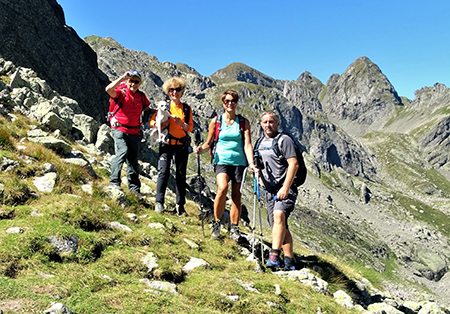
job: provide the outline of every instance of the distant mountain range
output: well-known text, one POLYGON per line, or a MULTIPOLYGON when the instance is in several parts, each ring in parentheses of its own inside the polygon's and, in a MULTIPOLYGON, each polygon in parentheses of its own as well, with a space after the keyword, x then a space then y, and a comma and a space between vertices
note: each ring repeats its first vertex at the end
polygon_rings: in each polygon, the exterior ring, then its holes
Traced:
MULTIPOLYGON (((101 122, 107 110, 106 84, 127 70, 136 69, 142 73, 144 82, 142 88, 153 104, 164 98, 162 83, 172 76, 183 76, 188 86, 183 100, 193 107, 195 126, 205 132, 210 119, 221 112, 220 94, 230 88, 237 89, 241 98, 237 109, 251 121, 253 141, 260 136, 259 116, 266 108, 278 111, 282 118, 282 129, 290 132, 301 146, 309 173, 307 181, 300 189, 298 207, 293 216, 291 225, 297 242, 314 252, 334 256, 351 263, 362 264, 379 272, 395 270, 394 280, 385 286, 394 295, 400 297, 413 293, 425 294, 429 293, 443 304, 449 306, 450 284, 450 148, 450 89, 441 83, 416 91, 414 101, 399 96, 380 68, 367 57, 363 56, 354 61, 343 74, 333 74, 325 84, 308 72, 302 73, 296 81, 276 80, 242 63, 233 63, 206 78, 186 64, 163 62, 145 52, 128 49, 109 37, 89 36, 82 41, 73 29, 65 25, 63 12, 54 0, 13 1, 0 0, 0 56, 15 63, 33 69, 61 94, 75 99, 84 112, 101 122)), ((214 179, 208 177, 210 188, 214 191, 214 179)))

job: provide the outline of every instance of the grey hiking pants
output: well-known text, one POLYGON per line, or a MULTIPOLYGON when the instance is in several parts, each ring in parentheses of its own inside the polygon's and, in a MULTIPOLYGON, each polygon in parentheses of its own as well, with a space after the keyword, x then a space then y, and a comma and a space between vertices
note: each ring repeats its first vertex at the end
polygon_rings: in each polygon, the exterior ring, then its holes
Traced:
POLYGON ((115 156, 111 162, 111 168, 110 185, 115 185, 120 186, 121 182, 120 176, 124 161, 127 163, 127 171, 128 187, 130 191, 140 192, 141 183, 139 179, 139 171, 138 156, 140 144, 140 135, 128 134, 111 128, 111 133, 114 140, 115 148, 115 156))

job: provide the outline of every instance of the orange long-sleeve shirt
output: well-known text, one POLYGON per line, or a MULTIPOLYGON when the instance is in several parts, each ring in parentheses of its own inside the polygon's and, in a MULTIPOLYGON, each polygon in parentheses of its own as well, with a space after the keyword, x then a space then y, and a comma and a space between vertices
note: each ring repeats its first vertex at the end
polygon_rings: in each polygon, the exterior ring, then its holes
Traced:
MULTIPOLYGON (((185 121, 185 117, 183 108, 183 104, 177 105, 173 102, 170 103, 170 114, 179 117, 190 126, 185 130, 182 129, 182 127, 176 124, 174 118, 169 118, 169 132, 172 136, 176 138, 180 138, 184 137, 187 133, 192 131, 194 126, 193 124, 192 109, 193 108, 189 107, 190 113, 190 117, 189 121, 185 121)), ((157 112, 151 117, 150 123, 151 128, 155 125, 157 112)), ((180 143, 174 143, 177 141, 172 141, 174 142, 168 144, 182 144, 180 143)))

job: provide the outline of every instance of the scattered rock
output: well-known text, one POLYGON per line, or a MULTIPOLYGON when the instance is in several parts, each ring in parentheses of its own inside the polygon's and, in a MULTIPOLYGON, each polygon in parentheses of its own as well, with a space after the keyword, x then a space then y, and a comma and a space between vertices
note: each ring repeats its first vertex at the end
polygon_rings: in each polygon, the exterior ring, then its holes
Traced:
POLYGON ((47 239, 49 239, 51 245, 56 248, 57 252, 60 254, 76 253, 76 252, 78 248, 78 238, 73 236, 71 237, 62 237, 62 238, 55 236, 51 236, 47 239))
POLYGON ((22 228, 18 227, 15 227, 7 229, 7 231, 6 232, 11 234, 16 233, 24 233, 24 230, 22 228))
POLYGON ((186 242, 190 247, 192 249, 198 250, 199 248, 199 246, 195 243, 192 241, 188 239, 185 238, 183 239, 185 243, 186 242))
POLYGON ((189 262, 183 267, 184 272, 189 273, 196 268, 200 267, 207 268, 211 265, 202 259, 200 259, 193 257, 191 257, 189 262))
POLYGON ((132 228, 131 230, 129 227, 118 222, 110 222, 109 225, 111 229, 116 229, 124 231, 130 233, 132 232, 132 228))
POLYGON ((152 252, 148 252, 147 255, 142 258, 141 261, 146 267, 147 265, 147 270, 149 273, 152 272, 153 269, 159 267, 158 263, 157 262, 158 258, 152 252))
POLYGON ((151 288, 153 289, 149 291, 155 292, 154 291, 154 290, 159 291, 165 293, 170 293, 176 295, 178 295, 177 288, 175 284, 167 282, 159 281, 150 281, 150 280, 146 278, 144 279, 140 279, 139 281, 144 283, 151 288))
POLYGON ((53 172, 49 173, 46 173, 44 176, 40 177, 36 177, 33 181, 33 183, 37 189, 41 192, 45 192, 49 193, 52 192, 56 182, 57 174, 53 172))

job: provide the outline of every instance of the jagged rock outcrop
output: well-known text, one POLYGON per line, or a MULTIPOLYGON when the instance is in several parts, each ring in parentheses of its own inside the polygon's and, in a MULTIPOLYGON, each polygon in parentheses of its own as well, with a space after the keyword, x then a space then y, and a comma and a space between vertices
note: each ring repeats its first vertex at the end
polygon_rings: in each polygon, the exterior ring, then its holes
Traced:
POLYGON ((56 0, 20 0, 16 1, 0 0, 0 56, 24 67, 31 68, 37 73, 40 78, 48 82, 56 91, 77 101, 82 109, 90 112, 92 116, 99 120, 103 118, 107 108, 107 98, 104 88, 107 84, 107 78, 98 69, 96 54, 77 34, 73 29, 65 24, 64 12, 56 0))
POLYGON ((317 86, 311 86, 311 84, 306 82, 297 80, 297 82, 287 81, 285 83, 283 91, 283 96, 291 102, 295 106, 299 109, 301 113, 306 114, 312 116, 317 116, 323 113, 322 106, 318 98, 317 90, 317 86))
POLYGON ((352 135, 360 135, 374 129, 378 129, 382 127, 386 121, 386 118, 393 114, 396 106, 401 106, 402 102, 394 88, 386 77, 381 71, 378 66, 366 57, 360 57, 350 65, 342 75, 336 81, 330 80, 325 96, 322 101, 323 110, 327 113, 332 121, 341 121, 341 127, 352 135))
POLYGON ((329 171, 335 166, 343 169, 349 174, 376 181, 376 168, 375 166, 376 158, 370 153, 360 144, 349 136, 344 131, 338 129, 330 123, 320 123, 315 121, 313 129, 308 133, 310 145, 310 152, 322 169, 329 171))
MULTIPOLYGON (((449 154, 450 140, 450 119, 448 116, 448 108, 450 108, 450 89, 442 84, 436 84, 432 87, 423 88, 416 92, 416 96, 414 100, 408 108, 410 112, 414 112, 414 120, 424 123, 428 122, 432 117, 438 122, 429 126, 422 127, 418 132, 419 136, 419 142, 420 146, 424 151, 427 161, 437 169, 442 168, 449 170, 450 152, 449 154)), ((418 128, 420 124, 416 122, 418 128)))
POLYGON ((324 87, 323 83, 309 72, 305 71, 297 78, 296 83, 298 83, 305 87, 307 89, 311 91, 316 98, 318 98, 322 91, 324 87))

